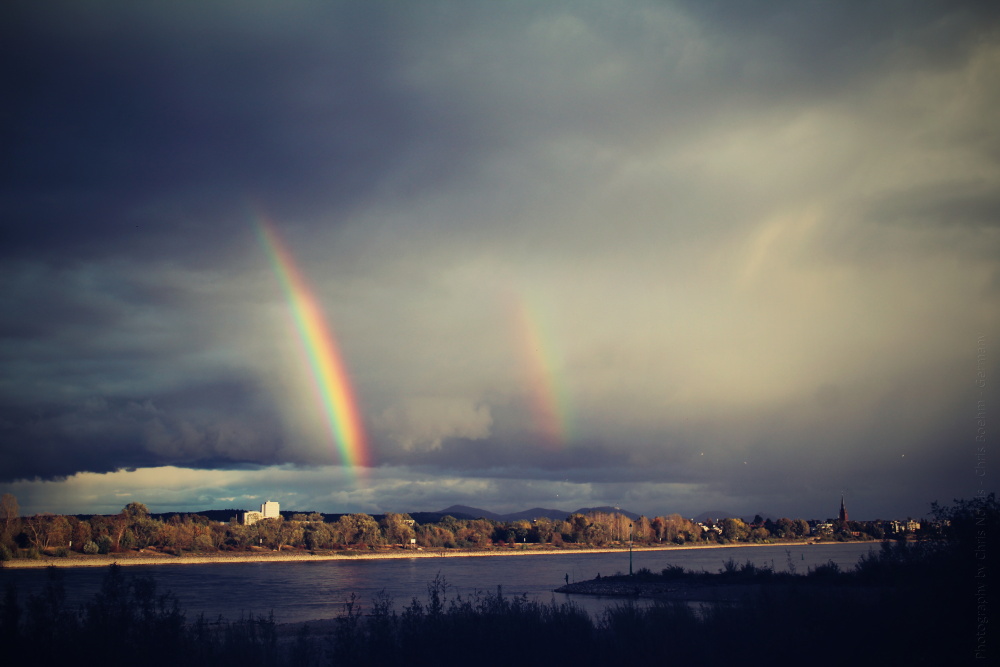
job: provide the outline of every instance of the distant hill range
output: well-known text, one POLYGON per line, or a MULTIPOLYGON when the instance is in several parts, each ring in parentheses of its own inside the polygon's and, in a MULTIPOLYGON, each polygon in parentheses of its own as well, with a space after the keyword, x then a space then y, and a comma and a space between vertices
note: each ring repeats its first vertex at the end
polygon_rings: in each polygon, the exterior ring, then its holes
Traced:
POLYGON ((412 517, 419 522, 416 515, 437 515, 441 517, 449 515, 459 519, 467 519, 486 518, 494 521, 507 522, 522 520, 531 520, 544 517, 553 520, 561 521, 573 514, 587 514, 592 512, 615 513, 620 513, 634 520, 638 519, 640 515, 630 511, 608 506, 585 508, 581 508, 571 512, 563 510, 542 508, 538 507, 518 512, 503 514, 494 513, 483 509, 461 505, 454 505, 437 512, 417 513, 411 513, 412 517))
MULTIPOLYGON (((610 506, 590 507, 580 508, 571 512, 537 507, 519 512, 504 514, 500 514, 479 508, 462 505, 454 505, 436 512, 418 512, 409 514, 420 523, 437 522, 444 516, 449 515, 462 520, 481 518, 505 522, 521 520, 531 520, 544 517, 554 520, 564 520, 572 514, 607 513, 620 513, 635 521, 641 515, 631 511, 610 506), (419 519, 417 515, 429 518, 425 520, 419 519)), ((698 514, 692 519, 696 522, 703 522, 708 519, 717 520, 730 517, 738 517, 750 524, 755 518, 754 514, 745 516, 723 511, 712 510, 698 514)), ((760 511, 759 515, 764 519, 774 519, 777 515, 760 511)))

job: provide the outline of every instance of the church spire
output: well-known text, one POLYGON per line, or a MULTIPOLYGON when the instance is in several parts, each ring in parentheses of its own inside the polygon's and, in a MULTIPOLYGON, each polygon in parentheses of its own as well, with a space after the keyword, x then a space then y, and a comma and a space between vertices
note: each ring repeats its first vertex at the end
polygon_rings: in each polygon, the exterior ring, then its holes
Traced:
POLYGON ((842 495, 841 504, 839 514, 839 520, 843 522, 848 522, 848 514, 847 512, 843 494, 842 495))

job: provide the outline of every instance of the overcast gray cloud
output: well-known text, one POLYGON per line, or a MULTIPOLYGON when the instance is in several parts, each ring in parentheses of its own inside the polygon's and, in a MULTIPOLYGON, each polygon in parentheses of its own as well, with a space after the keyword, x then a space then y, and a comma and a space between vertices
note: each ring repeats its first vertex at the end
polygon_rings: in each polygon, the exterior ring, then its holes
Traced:
POLYGON ((221 3, 180 9, 174 3, 7 3, 0 50, 4 83, 0 305, 0 477, 30 511, 112 511, 132 498, 162 509, 249 506, 264 492, 289 506, 326 511, 434 510, 457 501, 496 510, 610 504, 656 514, 716 509, 823 517, 846 491, 858 517, 922 513, 931 501, 972 496, 981 486, 974 473, 977 414, 996 422, 993 346, 1000 332, 1000 141, 994 114, 1000 99, 998 11, 983 3, 622 2, 618 3, 221 3), (346 470, 325 423, 281 287, 256 232, 260 218, 269 219, 315 292, 335 333, 358 399, 373 467, 363 474, 346 470), (977 387, 977 352, 983 342, 988 382, 977 387))

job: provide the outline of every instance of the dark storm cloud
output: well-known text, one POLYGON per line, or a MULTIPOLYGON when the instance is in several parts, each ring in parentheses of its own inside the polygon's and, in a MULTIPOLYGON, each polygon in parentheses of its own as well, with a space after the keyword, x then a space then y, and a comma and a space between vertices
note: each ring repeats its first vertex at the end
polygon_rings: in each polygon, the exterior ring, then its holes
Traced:
MULTIPOLYGON (((243 247, 250 200, 266 200, 270 209, 288 215, 310 209, 319 192, 328 213, 346 207, 375 183, 421 129, 402 90, 386 86, 393 27, 386 14, 335 4, 298 9, 262 3, 232 3, 185 10, 164 4, 100 3, 23 3, 6 5, 1 59, 8 91, 3 123, 4 283, 2 334, 9 343, 3 352, 6 379, 5 478, 61 475, 178 462, 190 465, 310 461, 279 446, 274 433, 260 437, 268 418, 248 413, 249 405, 226 401, 218 386, 247 380, 177 377, 194 367, 177 359, 203 354, 209 346, 190 293, 198 284, 170 285, 163 273, 183 264, 210 271, 243 247), (218 415, 190 416, 203 404, 247 426, 236 452, 226 450, 218 415), (155 387, 164 382, 183 396, 185 400, 166 400, 155 387)), ((225 376, 230 371, 221 366, 210 374, 225 376)))
POLYGON ((888 193, 880 200, 871 205, 871 216, 890 224, 911 223, 944 226, 954 225, 995 226, 1000 224, 1000 195, 990 182, 949 182, 929 188, 925 187, 896 193, 888 193))
POLYGON ((180 8, 174 3, 8 3, 3 10, 0 69, 8 93, 2 113, 0 288, 0 480, 64 477, 79 472, 177 465, 166 477, 183 486, 185 470, 224 497, 253 497, 254 465, 309 480, 312 509, 366 509, 480 494, 497 502, 548 505, 548 492, 595 505, 630 499, 649 512, 665 497, 696 512, 727 501, 756 509, 815 503, 851 487, 881 507, 900 508, 961 491, 969 470, 954 443, 969 443, 977 336, 996 342, 998 265, 996 104, 997 10, 974 3, 420 3, 217 3, 180 8), (330 317, 360 399, 376 468, 371 491, 326 488, 336 457, 276 279, 253 232, 257 216, 271 218, 330 317), (563 442, 542 442, 533 410, 543 400, 565 405, 563 442), (539 376, 511 312, 532 311, 548 374, 539 376))
POLYGON ((8 94, 4 114, 4 199, 7 216, 6 252, 46 256, 67 255, 75 259, 118 254, 210 260, 243 220, 234 218, 248 198, 266 201, 273 212, 291 216, 310 210, 320 196, 327 211, 351 205, 394 167, 395 157, 432 129, 405 90, 392 82, 395 33, 400 27, 387 8, 364 11, 342 2, 289 8, 266 3, 225 3, 182 10, 169 4, 95 3, 25 3, 7 8, 2 51, 8 94))
POLYGON ((78 403, 43 404, 36 402, 28 408, 6 407, 0 415, 0 437, 5 446, 4 474, 11 478, 60 478, 85 470, 99 472, 171 465, 199 468, 234 468, 282 463, 295 456, 272 425, 275 417, 265 402, 246 383, 237 385, 187 385, 181 395, 159 395, 141 402, 117 398, 94 398, 78 403))
POLYGON ((737 71, 754 83, 767 85, 768 91, 780 90, 798 94, 804 89, 816 94, 834 95, 844 92, 843 85, 880 74, 891 67, 910 66, 935 70, 960 65, 971 51, 987 40, 995 38, 1000 12, 995 6, 975 0, 951 3, 846 2, 842 3, 800 2, 785 0, 763 3, 734 3, 718 1, 685 0, 679 3, 706 33, 718 36, 737 71), (739 54, 753 56, 748 59, 738 59, 739 54))

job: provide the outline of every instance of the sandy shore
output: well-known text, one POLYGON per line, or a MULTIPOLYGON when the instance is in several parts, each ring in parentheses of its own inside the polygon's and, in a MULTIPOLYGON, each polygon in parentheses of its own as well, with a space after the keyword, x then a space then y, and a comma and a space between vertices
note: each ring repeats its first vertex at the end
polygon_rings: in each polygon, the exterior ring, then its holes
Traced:
MULTIPOLYGON (((624 553, 628 548, 598 548, 520 549, 502 548, 482 550, 434 549, 413 550, 409 549, 391 549, 349 553, 338 552, 314 553, 299 551, 220 552, 211 554, 174 556, 155 552, 132 552, 109 555, 91 556, 76 554, 64 558, 45 556, 38 560, 17 559, 0 563, 2 567, 10 569, 25 569, 53 567, 106 567, 112 564, 124 566, 254 563, 269 562, 303 562, 433 558, 502 557, 541 555, 610 553, 624 553)), ((676 551, 698 549, 740 548, 762 546, 802 546, 816 542, 777 542, 769 544, 736 544, 676 545, 657 547, 634 547, 633 552, 652 551, 676 551)), ((859 542, 819 542, 819 544, 856 544, 859 542)))

